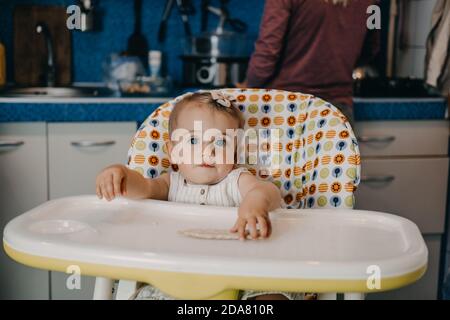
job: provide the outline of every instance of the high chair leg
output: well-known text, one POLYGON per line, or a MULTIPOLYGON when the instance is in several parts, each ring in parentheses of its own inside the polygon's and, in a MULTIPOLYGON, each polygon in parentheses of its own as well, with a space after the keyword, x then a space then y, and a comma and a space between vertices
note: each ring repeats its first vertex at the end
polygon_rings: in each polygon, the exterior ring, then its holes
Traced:
POLYGON ((118 286, 116 295, 115 300, 129 300, 136 291, 138 288, 138 282, 134 281, 122 280, 120 280, 118 286))
POLYGON ((344 300, 364 300, 365 298, 365 294, 363 293, 344 293, 344 300))
POLYGON ((321 293, 319 294, 318 295, 318 300, 337 300, 337 293, 321 293))
POLYGON ((112 300, 112 299, 114 280, 107 278, 100 277, 96 277, 94 292, 93 296, 93 300, 112 300))

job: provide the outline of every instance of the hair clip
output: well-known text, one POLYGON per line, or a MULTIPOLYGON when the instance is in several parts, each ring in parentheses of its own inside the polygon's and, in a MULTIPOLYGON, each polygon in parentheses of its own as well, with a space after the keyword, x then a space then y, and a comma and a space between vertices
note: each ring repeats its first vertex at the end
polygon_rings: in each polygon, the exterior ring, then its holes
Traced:
POLYGON ((210 92, 212 99, 221 105, 225 107, 232 107, 232 101, 236 100, 235 99, 235 97, 231 95, 226 94, 218 90, 214 90, 216 91, 210 91, 210 92))

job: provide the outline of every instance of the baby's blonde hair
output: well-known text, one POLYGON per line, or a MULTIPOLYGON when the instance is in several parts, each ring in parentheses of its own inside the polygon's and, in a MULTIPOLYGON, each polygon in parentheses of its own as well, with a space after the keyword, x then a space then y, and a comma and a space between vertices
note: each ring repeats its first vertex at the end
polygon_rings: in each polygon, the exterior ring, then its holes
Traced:
POLYGON ((243 129, 244 125, 244 120, 241 111, 240 112, 231 100, 231 107, 226 107, 214 100, 209 92, 196 92, 185 97, 179 101, 175 104, 169 118, 169 135, 170 137, 176 125, 176 121, 179 113, 182 108, 188 105, 207 106, 212 108, 217 111, 225 113, 229 115, 238 122, 238 127, 243 129))

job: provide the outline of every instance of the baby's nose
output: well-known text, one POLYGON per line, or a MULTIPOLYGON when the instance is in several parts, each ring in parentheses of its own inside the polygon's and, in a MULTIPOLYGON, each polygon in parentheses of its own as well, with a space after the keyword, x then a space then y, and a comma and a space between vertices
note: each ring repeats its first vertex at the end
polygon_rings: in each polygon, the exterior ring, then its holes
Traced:
POLYGON ((215 149, 210 147, 208 149, 208 147, 203 149, 203 155, 202 153, 203 162, 209 165, 211 165, 215 164, 215 149))

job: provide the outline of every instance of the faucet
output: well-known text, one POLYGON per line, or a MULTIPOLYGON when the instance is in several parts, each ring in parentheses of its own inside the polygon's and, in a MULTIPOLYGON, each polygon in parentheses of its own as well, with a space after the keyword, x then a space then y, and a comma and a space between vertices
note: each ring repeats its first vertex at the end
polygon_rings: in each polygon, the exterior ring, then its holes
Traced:
POLYGON ((48 28, 46 24, 42 22, 36 23, 36 31, 38 34, 42 34, 45 38, 47 49, 47 61, 45 67, 45 74, 42 76, 45 78, 45 82, 46 86, 50 87, 55 86, 56 71, 54 57, 53 45, 50 33, 48 28))

